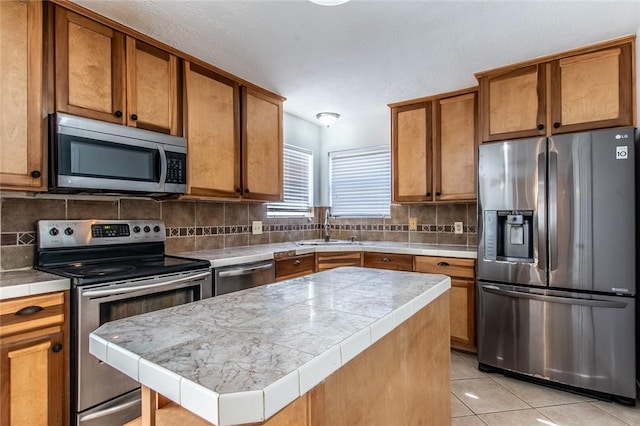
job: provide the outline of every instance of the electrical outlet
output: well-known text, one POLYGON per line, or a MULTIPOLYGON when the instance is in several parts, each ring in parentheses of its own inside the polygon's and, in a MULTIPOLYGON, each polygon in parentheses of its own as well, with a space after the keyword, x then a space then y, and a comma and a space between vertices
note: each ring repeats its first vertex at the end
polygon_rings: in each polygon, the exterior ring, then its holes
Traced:
POLYGON ((409 218, 409 231, 417 231, 417 218, 413 217, 409 218))
POLYGON ((258 235, 263 233, 262 222, 263 221, 252 221, 252 234, 254 235, 258 235))
POLYGON ((454 222, 454 233, 457 234, 462 234, 463 232, 463 222, 454 222))

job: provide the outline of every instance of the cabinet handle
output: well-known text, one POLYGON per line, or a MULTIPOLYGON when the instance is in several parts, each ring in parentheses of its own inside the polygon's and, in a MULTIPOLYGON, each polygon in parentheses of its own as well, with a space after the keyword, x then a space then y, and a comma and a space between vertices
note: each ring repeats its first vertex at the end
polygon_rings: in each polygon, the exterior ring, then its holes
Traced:
POLYGON ((295 260, 294 264, 296 265, 300 265, 301 263, 302 262, 298 259, 296 260, 295 260))
POLYGON ((244 191, 244 193, 249 193, 250 192, 248 188, 245 188, 244 191))
POLYGON ((115 111, 114 115, 119 118, 122 117, 123 113, 121 111, 117 110, 118 111, 115 111))
POLYGON ((537 127, 538 130, 543 130, 545 126, 543 124, 539 124, 537 127))
POLYGON ((15 314, 20 316, 33 314, 39 312, 43 310, 43 308, 39 306, 27 306, 17 311, 15 314))
POLYGON ((41 172, 37 170, 33 170, 30 174, 32 178, 40 178, 41 176, 41 172))
POLYGON ((52 350, 53 352, 57 353, 62 351, 63 347, 63 345, 59 343, 57 343, 53 345, 52 350))
POLYGON ((131 117, 132 120, 135 121, 139 118, 138 117, 136 114, 132 114, 131 117))
POLYGON ((426 194, 427 197, 430 197, 431 195, 430 191, 429 193, 428 191, 426 194))
POLYGON ((391 258, 386 257, 382 258, 382 261, 385 262, 390 262, 393 260, 389 259, 391 258))
POLYGON ((447 267, 451 265, 447 262, 443 262, 445 261, 441 262, 439 262, 438 261, 437 266, 443 267, 447 267))
POLYGON ((440 192, 436 192, 435 194, 436 196, 440 196, 442 194, 440 192))
POLYGON ((555 127, 553 128, 557 128, 556 129, 560 127, 561 125, 559 122, 555 122, 553 126, 555 127))

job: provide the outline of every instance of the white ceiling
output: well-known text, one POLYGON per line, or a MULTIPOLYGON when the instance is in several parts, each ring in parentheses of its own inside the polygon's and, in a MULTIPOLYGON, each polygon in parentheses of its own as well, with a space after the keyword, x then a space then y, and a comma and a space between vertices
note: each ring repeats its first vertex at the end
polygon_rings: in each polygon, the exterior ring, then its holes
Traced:
POLYGON ((354 0, 338 6, 326 7, 303 0, 279 1, 261 1, 73 0, 79 4, 249 81, 286 97, 285 111, 312 122, 319 111, 333 111, 342 114, 341 121, 352 119, 361 120, 387 113, 388 103, 455 90, 476 85, 473 73, 629 34, 637 34, 640 27, 640 1, 362 1, 354 0))

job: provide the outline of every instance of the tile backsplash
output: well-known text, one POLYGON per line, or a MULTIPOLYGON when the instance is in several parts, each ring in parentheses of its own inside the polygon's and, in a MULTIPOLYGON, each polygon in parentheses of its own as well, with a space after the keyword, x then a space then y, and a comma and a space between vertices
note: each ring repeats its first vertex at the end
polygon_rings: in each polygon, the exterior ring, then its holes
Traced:
MULTIPOLYGON (((36 221, 43 219, 163 219, 167 229, 166 252, 171 253, 322 238, 325 207, 315 208, 315 218, 267 218, 266 204, 182 200, 158 201, 142 198, 79 199, 72 196, 65 198, 9 198, 4 195, 0 200, 0 270, 10 270, 32 267, 35 259, 36 245, 36 221), (251 222, 260 219, 263 223, 263 235, 251 235, 251 222)), ((330 219, 332 238, 347 239, 354 237, 359 240, 456 244, 474 246, 476 242, 476 203, 467 204, 411 205, 391 205, 391 218, 370 218, 330 219), (458 234, 453 233, 453 226, 456 221, 464 222, 464 233, 458 234), (417 231, 409 231, 409 217, 417 218, 417 231)))

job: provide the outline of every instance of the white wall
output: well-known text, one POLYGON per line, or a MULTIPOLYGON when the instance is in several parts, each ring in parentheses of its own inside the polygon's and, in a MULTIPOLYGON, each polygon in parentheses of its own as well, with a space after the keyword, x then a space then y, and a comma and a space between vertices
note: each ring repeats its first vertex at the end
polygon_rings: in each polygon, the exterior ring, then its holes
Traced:
POLYGON ((319 178, 321 151, 321 128, 315 124, 309 122, 287 113, 284 113, 283 122, 283 134, 284 143, 302 148, 307 149, 313 152, 314 160, 314 206, 320 205, 320 191, 321 183, 319 178))
POLYGON ((329 206, 328 191, 328 153, 333 151, 384 145, 390 146, 391 135, 390 128, 390 113, 387 109, 385 112, 356 119, 352 119, 343 116, 333 125, 329 128, 321 127, 321 134, 319 179, 321 183, 320 189, 319 206, 329 206))

